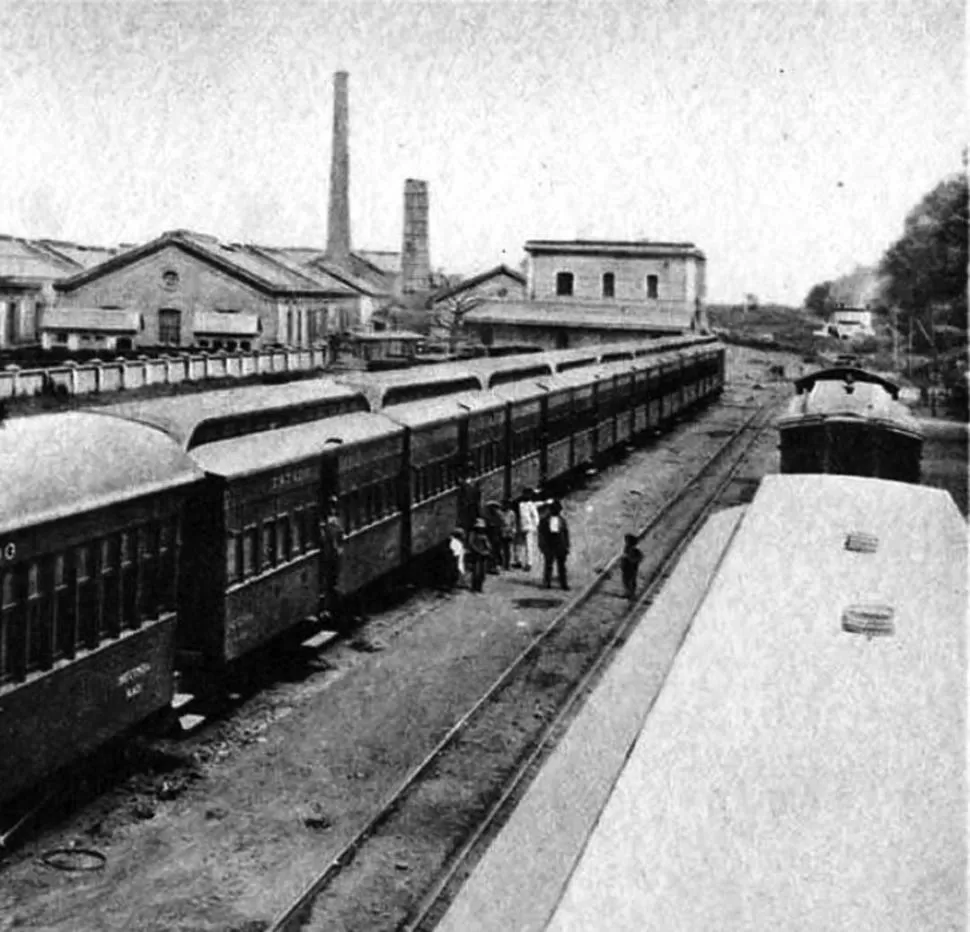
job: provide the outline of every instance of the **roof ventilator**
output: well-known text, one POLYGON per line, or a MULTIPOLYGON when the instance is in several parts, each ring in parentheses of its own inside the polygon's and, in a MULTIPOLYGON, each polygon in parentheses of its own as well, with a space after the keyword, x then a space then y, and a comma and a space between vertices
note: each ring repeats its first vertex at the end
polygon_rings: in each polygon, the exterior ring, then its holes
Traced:
POLYGON ((868 533, 860 531, 852 531, 845 536, 844 549, 851 552, 868 553, 874 553, 878 548, 878 537, 868 533))
POLYGON ((870 639, 875 636, 891 636, 895 634, 894 618, 894 610, 891 606, 871 604, 859 604, 846 607, 842 614, 842 628, 846 633, 866 635, 870 639))

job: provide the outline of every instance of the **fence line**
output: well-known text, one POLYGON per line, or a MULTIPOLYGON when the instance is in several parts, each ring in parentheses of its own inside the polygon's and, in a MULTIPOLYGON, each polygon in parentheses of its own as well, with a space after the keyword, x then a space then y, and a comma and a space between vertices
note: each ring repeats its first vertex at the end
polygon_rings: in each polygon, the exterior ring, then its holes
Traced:
POLYGON ((219 378, 240 378, 260 374, 308 371, 323 368, 328 360, 326 347, 315 347, 306 349, 244 351, 232 353, 169 356, 109 361, 93 361, 81 364, 71 361, 40 369, 22 369, 12 364, 0 371, 0 399, 33 395, 41 391, 45 383, 61 386, 72 395, 129 390, 155 385, 164 385, 219 378))

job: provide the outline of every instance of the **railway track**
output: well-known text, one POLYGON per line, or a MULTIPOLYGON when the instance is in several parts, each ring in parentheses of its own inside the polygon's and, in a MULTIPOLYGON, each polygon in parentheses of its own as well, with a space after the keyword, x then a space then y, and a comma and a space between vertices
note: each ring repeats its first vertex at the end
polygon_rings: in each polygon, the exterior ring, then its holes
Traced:
POLYGON ((724 498, 733 505, 731 489, 747 455, 767 427, 778 400, 773 399, 748 415, 701 467, 637 532, 645 555, 640 577, 640 594, 632 605, 617 590, 618 554, 540 631, 483 695, 386 799, 377 812, 270 925, 272 932, 353 928, 427 930, 434 926, 476 860, 517 801, 615 653, 620 648, 697 530, 724 498))

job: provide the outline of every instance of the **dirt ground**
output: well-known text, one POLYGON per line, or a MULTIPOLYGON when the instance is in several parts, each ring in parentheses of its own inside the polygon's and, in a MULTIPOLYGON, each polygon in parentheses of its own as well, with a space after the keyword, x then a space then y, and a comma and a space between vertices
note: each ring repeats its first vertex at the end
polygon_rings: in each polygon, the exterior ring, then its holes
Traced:
MULTIPOLYGON (((558 606, 518 607, 518 601, 539 591, 539 574, 515 571, 488 578, 484 597, 464 590, 449 594, 415 590, 389 611, 368 621, 359 637, 329 646, 317 661, 276 663, 267 687, 197 735, 163 750, 181 764, 134 776, 81 807, 55 828, 46 829, 0 866, 0 928, 78 932, 108 930, 208 930, 257 932, 288 903, 343 845, 407 773, 471 705, 558 606), (97 850, 105 859, 103 869, 90 872, 55 871, 38 860, 45 851, 73 844, 97 850)), ((568 498, 565 510, 575 537, 571 563, 574 587, 583 584, 619 548, 623 531, 644 520, 721 441, 718 435, 738 412, 776 388, 767 371, 781 356, 729 346, 729 386, 721 403, 594 477, 568 498)), ((760 444, 764 472, 778 470, 774 440, 760 444)), ((800 362, 784 359, 788 376, 800 374, 800 362)))

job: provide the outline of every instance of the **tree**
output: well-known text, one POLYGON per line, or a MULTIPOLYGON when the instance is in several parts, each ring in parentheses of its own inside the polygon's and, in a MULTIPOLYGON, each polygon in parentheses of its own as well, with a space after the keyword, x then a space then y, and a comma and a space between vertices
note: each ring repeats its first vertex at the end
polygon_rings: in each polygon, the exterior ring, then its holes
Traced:
POLYGON ((916 329, 917 342, 932 343, 937 325, 967 329, 968 198, 967 176, 963 174, 946 179, 936 186, 906 217, 903 236, 888 249, 879 268, 886 278, 885 299, 900 310, 900 324, 916 329))
POLYGON ((446 299, 440 303, 437 314, 434 319, 434 326, 441 329, 447 337, 450 351, 454 352, 459 338, 463 331, 465 316, 482 303, 482 296, 475 294, 460 294, 446 299))
POLYGON ((826 317, 834 306, 832 295, 833 281, 825 281, 814 286, 810 291, 804 302, 805 308, 819 316, 826 317))

